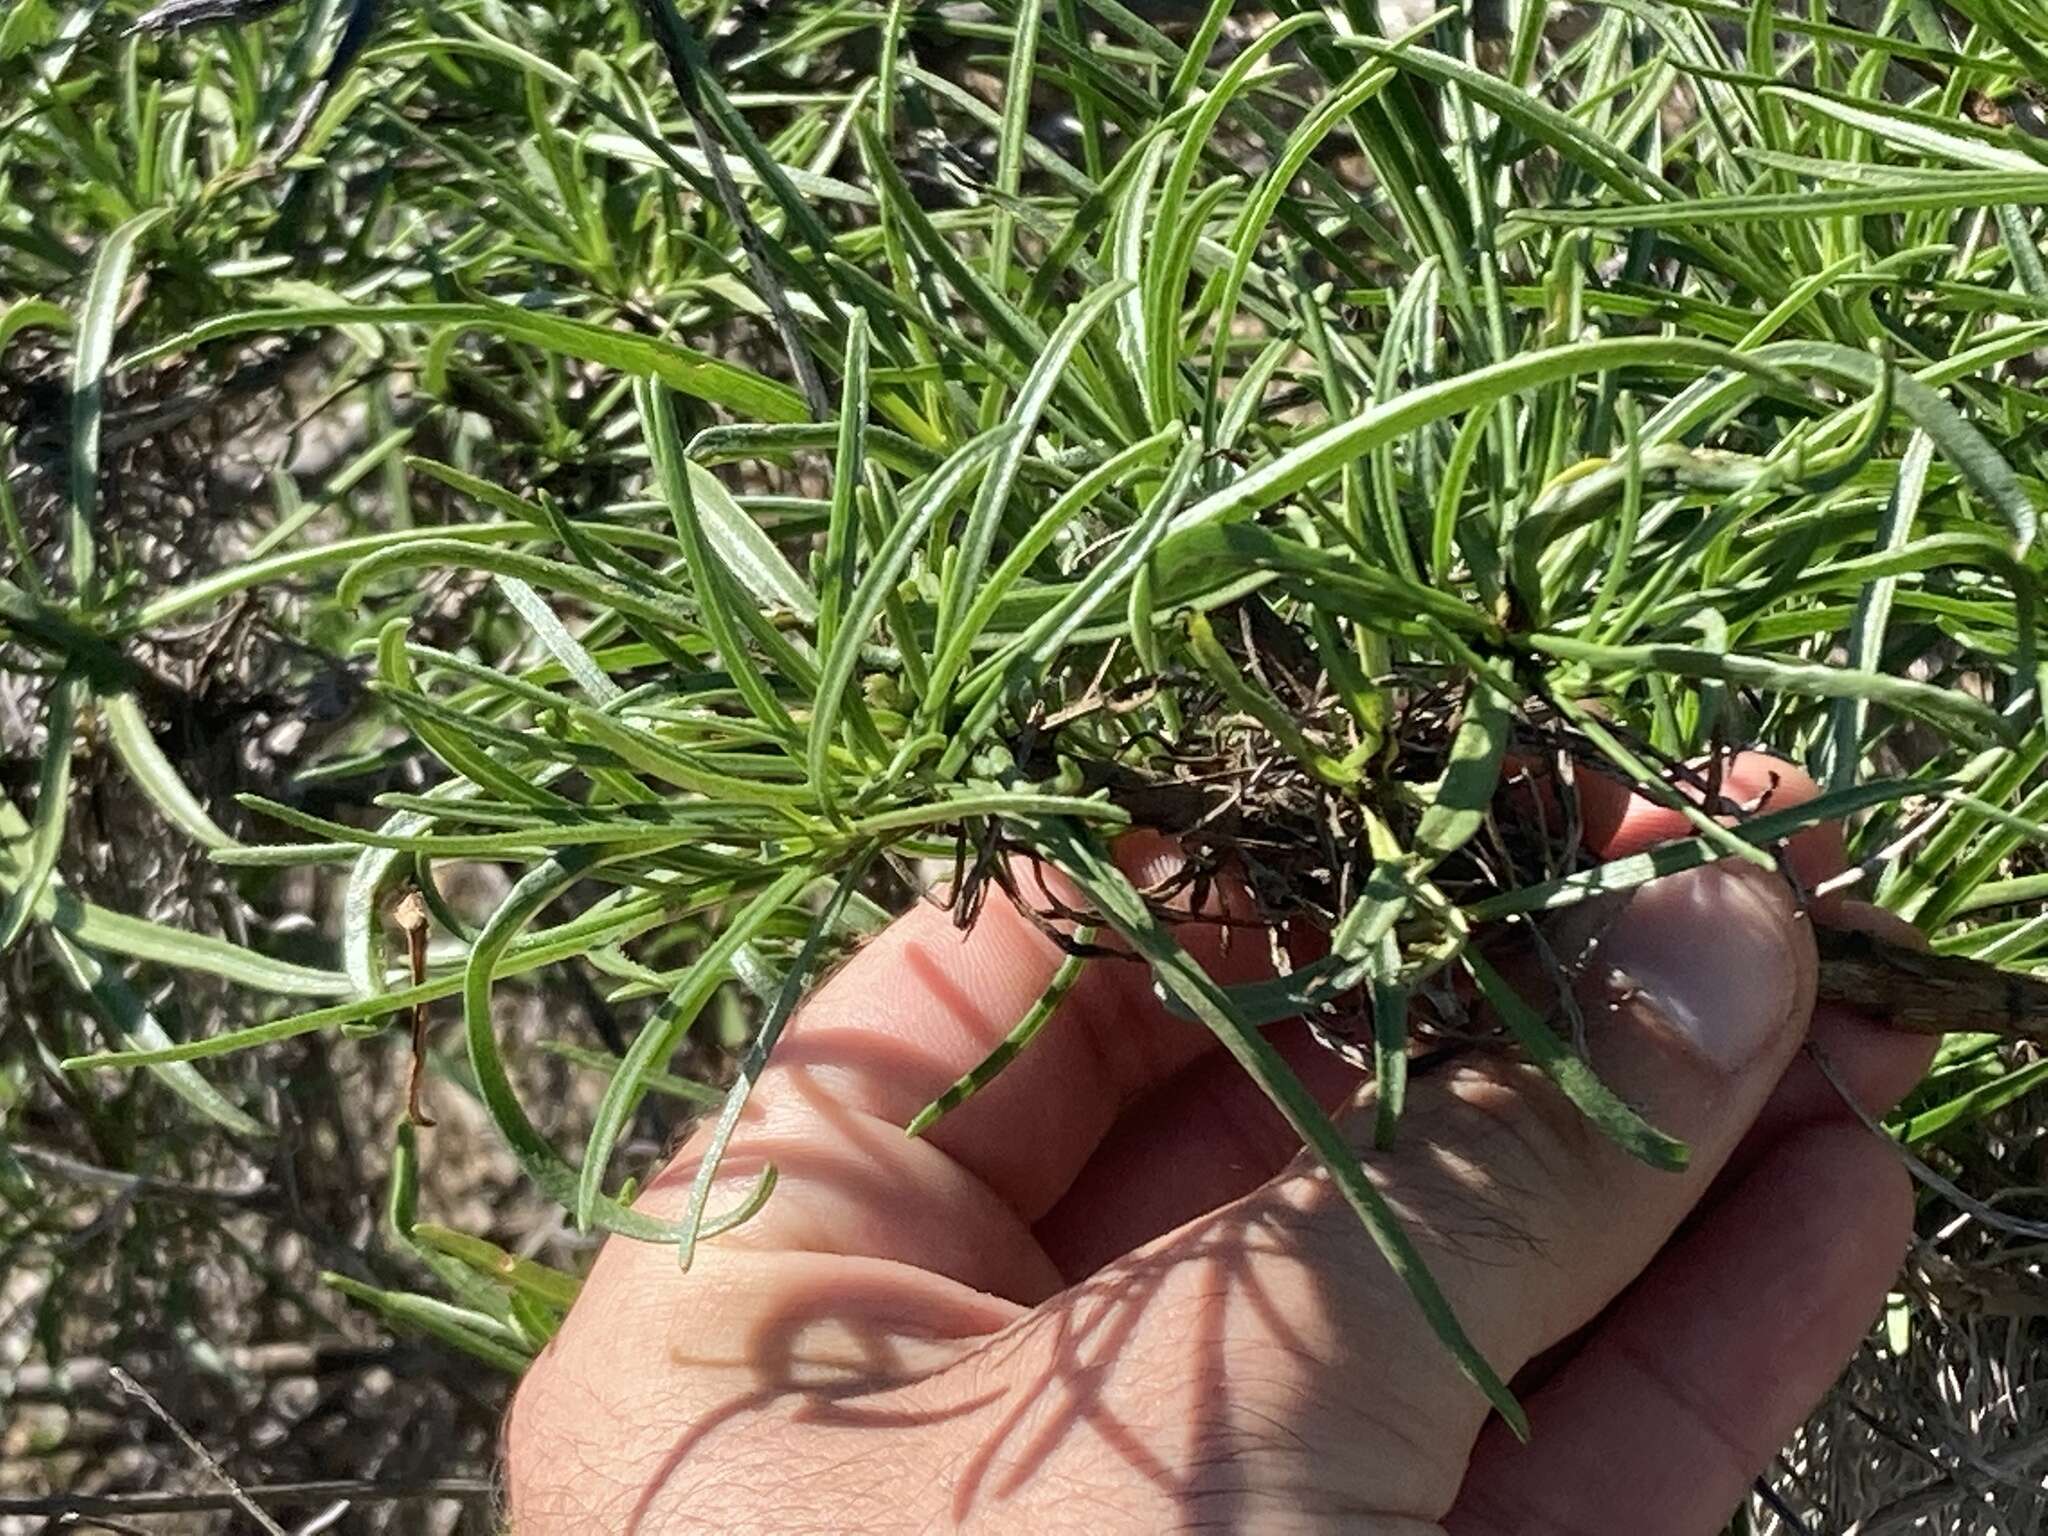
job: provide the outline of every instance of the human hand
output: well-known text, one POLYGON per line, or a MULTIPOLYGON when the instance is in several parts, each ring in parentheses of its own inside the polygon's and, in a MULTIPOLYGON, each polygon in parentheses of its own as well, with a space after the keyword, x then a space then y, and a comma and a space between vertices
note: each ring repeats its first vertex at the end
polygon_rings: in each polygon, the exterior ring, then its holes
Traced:
MULTIPOLYGON (((1534 1438, 1522 1447, 1488 1413, 1329 1181, 1258 1091, 1202 1028, 1166 1014, 1140 965, 1095 960, 1028 1052, 920 1141, 899 1127, 992 1047, 1043 992, 1062 956, 1044 933, 997 896, 966 935, 928 906, 906 915, 854 957, 792 1020, 721 1168, 719 1196, 729 1204, 773 1161, 782 1179, 759 1217, 704 1248, 686 1277, 668 1249, 612 1239, 555 1341, 522 1383, 506 1436, 515 1533, 1063 1532, 1698 1533, 1718 1532, 1755 1474, 1831 1382, 1879 1307, 1910 1232, 1906 1175, 1798 1049, 1809 1036, 1866 1110, 1886 1108, 1923 1073, 1932 1041, 1890 1033, 1815 1000, 1814 941, 1785 881, 1724 864, 1657 881, 1602 921, 1580 988, 1592 1064, 1615 1091, 1693 1149, 1687 1172, 1655 1172, 1589 1128, 1537 1070, 1506 1054, 1477 1055, 1413 1081, 1397 1147, 1366 1158, 1480 1349, 1523 1396, 1534 1438)), ((1293 1024, 1269 1036, 1360 1147, 1371 1145, 1371 1086, 1293 1024)), ((1588 773, 1579 792, 1588 841, 1613 855, 1684 833, 1683 821, 1588 773)), ((1189 922, 1179 937, 1220 981, 1259 976, 1267 946, 1189 922)), ((1730 765, 1723 794, 1786 806, 1815 793, 1798 772, 1752 754, 1730 765)), ((1788 862, 1808 888, 1844 867, 1838 828, 1794 838, 1788 862)), ((645 1191, 641 1210, 680 1215, 703 1142, 699 1135, 645 1191)), ((1170 846, 1136 833, 1118 855, 1141 885, 1173 866, 1170 846)), ((1835 897, 1816 917, 1903 938, 1896 919, 1835 897)))

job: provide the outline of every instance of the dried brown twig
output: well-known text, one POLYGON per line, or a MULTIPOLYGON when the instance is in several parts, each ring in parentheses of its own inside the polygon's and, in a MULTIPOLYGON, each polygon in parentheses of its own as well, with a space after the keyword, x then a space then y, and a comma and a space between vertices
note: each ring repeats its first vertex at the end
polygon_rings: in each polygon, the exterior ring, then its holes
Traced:
MULTIPOLYGON (((417 890, 409 890, 398 900, 392 911, 393 920, 407 938, 409 980, 415 988, 426 981, 429 914, 425 900, 417 890)), ((407 1096, 407 1115, 412 1125, 431 1128, 436 1122, 424 1111, 422 1095, 429 1026, 428 1004, 424 1000, 414 1003, 411 1015, 411 1059, 407 1096)))
POLYGON ((1820 998, 1844 1004, 1900 1029, 1929 1034, 1982 1033, 2048 1041, 2048 981, 1961 956, 1927 952, 1884 941, 1869 934, 1816 927, 1815 936, 1820 953, 1820 998))

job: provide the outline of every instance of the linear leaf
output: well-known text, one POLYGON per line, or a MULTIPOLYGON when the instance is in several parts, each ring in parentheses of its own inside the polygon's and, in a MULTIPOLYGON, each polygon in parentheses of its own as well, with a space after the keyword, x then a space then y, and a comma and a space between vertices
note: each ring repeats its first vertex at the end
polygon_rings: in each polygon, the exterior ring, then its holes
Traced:
POLYGON ((630 376, 656 379, 678 392, 769 422, 796 422, 806 419, 807 410, 798 392, 734 363, 722 361, 673 341, 653 338, 579 319, 495 302, 315 305, 241 311, 217 317, 122 359, 117 366, 123 371, 200 347, 213 341, 254 332, 356 325, 388 326, 409 325, 475 329, 615 369, 630 376))
POLYGON ((156 208, 134 215, 112 232, 99 247, 76 326, 70 389, 70 427, 67 538, 72 585, 80 601, 88 607, 97 602, 93 517, 96 509, 105 376, 121 302, 138 243, 151 229, 169 215, 170 209, 156 208))

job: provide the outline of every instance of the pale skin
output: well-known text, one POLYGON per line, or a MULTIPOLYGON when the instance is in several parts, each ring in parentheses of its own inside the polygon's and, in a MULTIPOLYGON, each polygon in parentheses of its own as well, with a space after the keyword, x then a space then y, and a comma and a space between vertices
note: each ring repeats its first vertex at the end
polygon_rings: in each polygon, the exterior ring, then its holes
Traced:
MULTIPOLYGON (((1685 1173, 1651 1171, 1591 1132, 1542 1076, 1505 1053, 1478 1053, 1413 1082, 1400 1143, 1368 1160, 1482 1352, 1517 1388, 1534 1430, 1524 1447, 1493 1417, 1299 1141, 1201 1028, 1169 1017, 1131 962, 1094 961, 1033 1047, 987 1090, 914 1142, 900 1126, 991 1047, 1042 992, 1062 956, 1046 936, 998 896, 964 936, 935 908, 912 910, 849 961, 794 1018, 725 1162, 714 1210, 740 1199, 766 1161, 782 1183, 756 1220, 705 1248, 686 1277, 670 1250, 613 1239, 555 1342, 522 1384, 507 1430, 509 1512, 518 1535, 981 1531, 1118 1536, 1185 1531, 1478 1536, 1629 1531, 1711 1536, 1853 1351, 1880 1306, 1910 1234, 1911 1191, 1896 1157, 1857 1121, 1801 1047, 1809 1041, 1868 1112, 1884 1110, 1923 1072, 1932 1045, 1814 1002, 1813 919, 1905 937, 1895 919, 1836 896, 1803 913, 1798 895, 1844 867, 1839 831, 1821 827, 1793 842, 1790 880, 1724 866, 1645 886, 1624 911, 1577 918, 1551 941, 1585 958, 1578 986, 1593 1064, 1622 1096, 1693 1151, 1685 1173)), ((1359 1146, 1371 1145, 1372 1087, 1293 1024, 1271 1037, 1359 1146)), ((1589 780, 1583 805, 1588 840, 1623 853, 1686 831, 1680 817, 1589 780)), ((1221 981, 1263 975, 1267 946, 1191 921, 1180 937, 1221 981)), ((1783 807, 1814 792, 1797 772, 1752 755, 1731 765, 1723 793, 1783 807)), ((643 1194, 643 1210, 678 1215, 700 1155, 694 1139, 643 1194)), ((1141 882, 1171 865, 1171 845, 1140 833, 1118 855, 1141 882)))

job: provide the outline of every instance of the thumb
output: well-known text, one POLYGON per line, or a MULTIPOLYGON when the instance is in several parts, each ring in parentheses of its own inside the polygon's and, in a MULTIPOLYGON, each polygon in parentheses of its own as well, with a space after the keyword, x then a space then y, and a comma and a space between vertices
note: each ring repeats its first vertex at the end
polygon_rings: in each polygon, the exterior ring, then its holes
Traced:
MULTIPOLYGON (((1618 910, 1574 917, 1552 936, 1552 947, 1572 970, 1587 1059, 1606 1085, 1661 1130, 1688 1143, 1692 1157, 1678 1173, 1646 1167, 1605 1138, 1534 1064, 1501 1053, 1422 1078, 1411 1086, 1399 1141, 1389 1153, 1371 1152, 1373 1108, 1369 1095, 1340 1122, 1417 1244, 1469 1335, 1504 1379, 1592 1319, 1649 1264, 1703 1194, 1762 1106, 1802 1037, 1812 1008, 1817 968, 1812 938, 1785 885, 1761 870, 1713 865, 1644 885, 1618 910)), ((1235 1273, 1270 1324, 1268 1340, 1238 1339, 1238 1358, 1260 1356, 1232 1390, 1248 1421, 1398 1426, 1403 1442, 1430 1450, 1391 1488, 1387 1463, 1333 1446, 1325 1467, 1360 1479, 1356 1497, 1432 1520, 1450 1505, 1486 1411, 1320 1167, 1304 1159, 1262 1188, 1126 1261, 1143 1269, 1236 1245, 1235 1273)))
POLYGON ((1605 1137, 1540 1069, 1519 1057, 1486 1058, 1416 1085, 1404 1117, 1404 1140, 1379 1170, 1392 1195, 1420 1214, 1438 1278, 1496 1367, 1506 1375, 1586 1323, 1643 1270, 1706 1191, 1765 1103, 1804 1036, 1814 1003, 1817 965, 1811 933, 1786 883, 1759 869, 1723 864, 1652 882, 1616 908, 1597 902, 1573 911, 1546 939, 1561 968, 1573 977, 1573 1018, 1551 1005, 1557 988, 1546 980, 1523 990, 1562 1035, 1581 1034, 1585 1059, 1604 1084, 1652 1125, 1687 1144, 1690 1160, 1677 1172, 1647 1166, 1605 1137), (1439 1198, 1453 1215, 1432 1218, 1439 1198))

